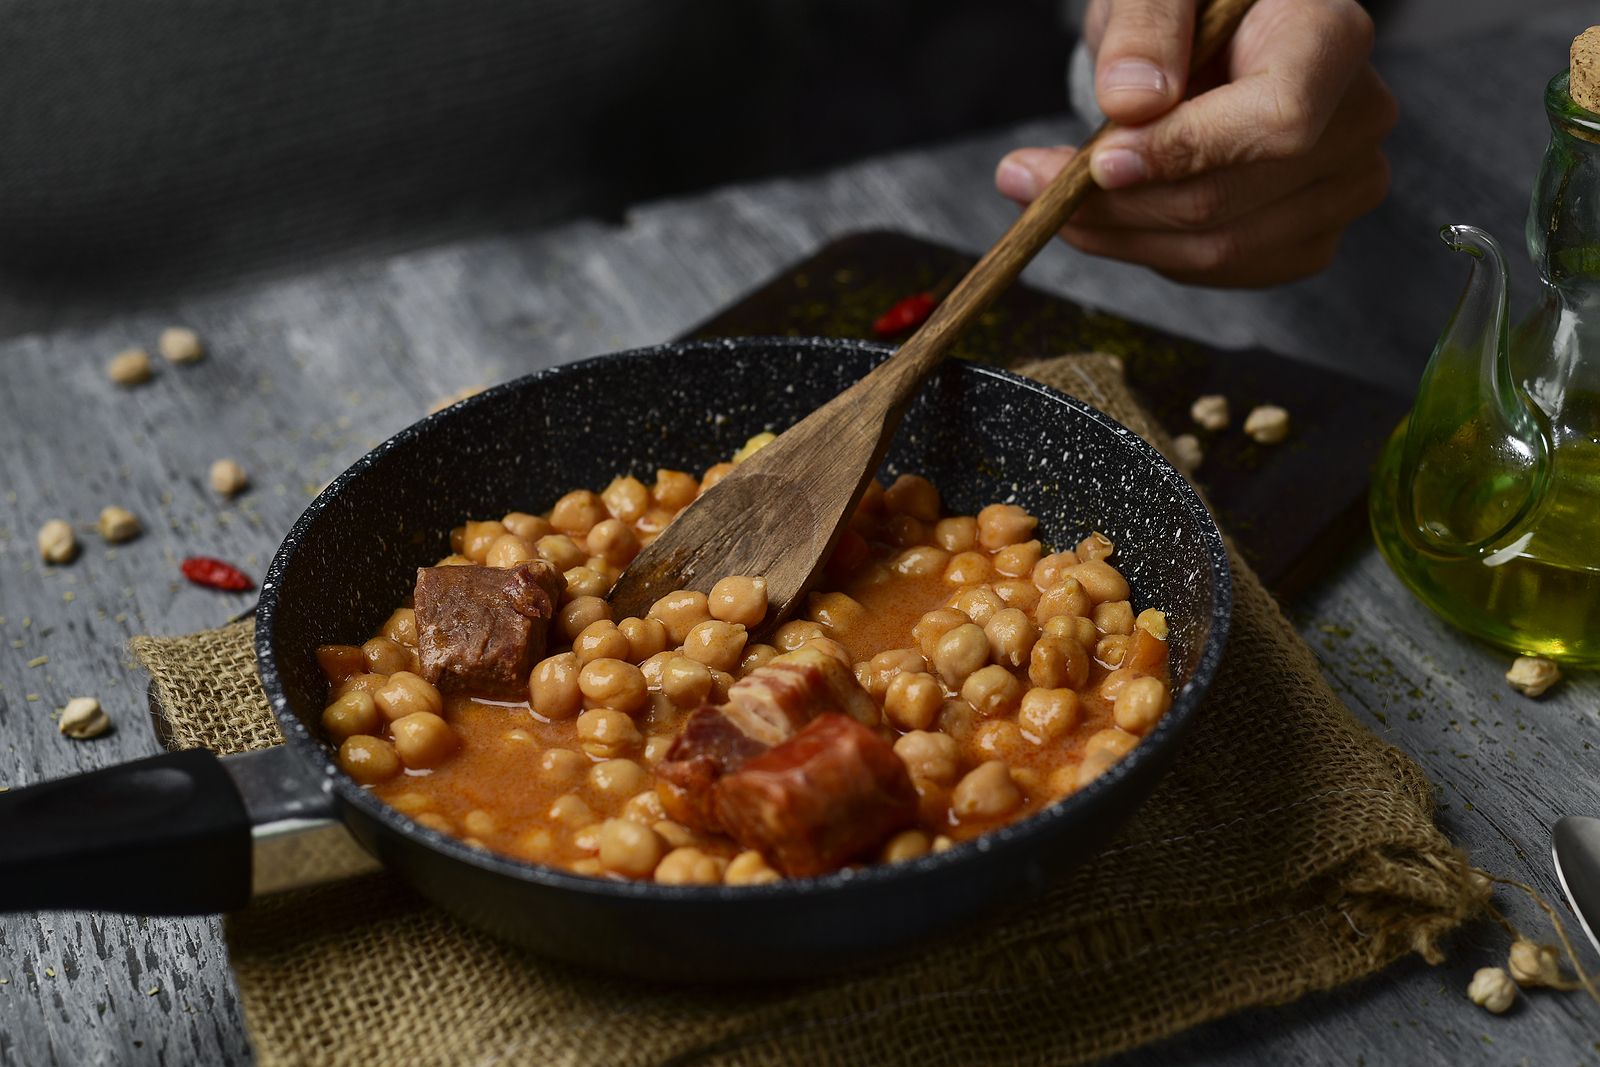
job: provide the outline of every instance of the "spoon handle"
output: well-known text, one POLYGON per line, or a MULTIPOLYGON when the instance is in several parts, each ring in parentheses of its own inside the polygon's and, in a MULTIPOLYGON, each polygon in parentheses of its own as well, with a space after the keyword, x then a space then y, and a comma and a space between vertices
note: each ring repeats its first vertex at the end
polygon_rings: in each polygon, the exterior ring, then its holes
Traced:
MULTIPOLYGON (((1086 195, 1095 188, 1089 166, 1094 144, 1117 124, 1106 121, 1081 145, 1055 179, 1027 206, 1005 234, 955 286, 924 323, 892 356, 858 384, 885 399, 889 411, 897 411, 907 404, 924 377, 940 362, 956 339, 1015 278, 1072 216, 1086 195)), ((1207 65, 1220 53, 1255 0, 1212 0, 1199 15, 1191 71, 1207 65)))

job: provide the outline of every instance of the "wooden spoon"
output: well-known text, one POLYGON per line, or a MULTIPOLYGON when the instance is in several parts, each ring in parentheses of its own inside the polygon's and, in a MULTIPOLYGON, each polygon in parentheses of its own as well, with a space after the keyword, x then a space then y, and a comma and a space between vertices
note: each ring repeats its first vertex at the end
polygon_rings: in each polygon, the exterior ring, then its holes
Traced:
MULTIPOLYGON (((816 578, 871 477, 875 474, 908 404, 959 336, 1065 224, 1094 184, 1088 170, 1092 147, 1115 124, 1107 122, 1094 132, 1063 169, 895 354, 853 385, 755 453, 684 510, 626 569, 609 595, 615 617, 645 616, 655 600, 681 588, 706 592, 723 575, 765 576, 769 606, 768 631, 792 613, 816 578)), ((1199 17, 1192 69, 1199 69, 1216 56, 1254 0, 1213 0, 1199 17)))

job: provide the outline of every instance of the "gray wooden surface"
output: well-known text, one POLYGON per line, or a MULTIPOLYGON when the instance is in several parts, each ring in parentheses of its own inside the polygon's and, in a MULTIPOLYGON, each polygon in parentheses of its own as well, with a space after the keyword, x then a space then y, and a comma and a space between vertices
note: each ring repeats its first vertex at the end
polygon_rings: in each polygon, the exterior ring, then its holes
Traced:
MULTIPOLYGON (((156 751, 124 642, 138 632, 179 633, 220 623, 248 601, 200 590, 176 578, 176 560, 192 552, 225 555, 259 573, 311 494, 332 475, 450 391, 603 351, 668 339, 831 237, 859 228, 891 226, 977 250, 999 233, 1013 212, 990 193, 991 166, 1007 146, 1072 140, 1076 129, 1048 122, 806 176, 641 207, 617 227, 578 221, 553 230, 486 236, 383 259, 340 263, 81 321, 77 326, 0 341, 0 786, 15 787, 156 751), (175 322, 197 327, 213 354, 196 367, 159 367, 156 380, 133 391, 112 386, 101 371, 105 358, 175 322), (57 734, 51 713, 79 694, 97 694, 118 722, 114 734, 86 744, 57 734), (32 536, 53 515, 77 524, 85 552, 70 568, 38 566, 32 536), (115 502, 136 510, 148 531, 136 543, 109 550, 91 531, 99 507, 115 502), (218 456, 235 456, 253 475, 252 491, 230 504, 206 488, 206 466, 218 456)), ((1409 385, 1446 317, 1464 271, 1431 236, 1443 221, 1479 222, 1517 248, 1526 193, 1545 138, 1539 88, 1580 21, 1569 15, 1453 42, 1447 50, 1394 49, 1382 61, 1407 110, 1393 143, 1396 187, 1389 204, 1354 230, 1338 263, 1323 278, 1275 292, 1237 294, 1178 289, 1138 271, 1052 249, 1028 274, 1035 284, 1147 321, 1225 344, 1253 343, 1409 385)), ((1600 812, 1595 737, 1598 681, 1584 674, 1535 704, 1504 688, 1506 657, 1465 640, 1414 604, 1370 547, 1361 547, 1295 610, 1297 624, 1358 717, 1421 762, 1438 787, 1441 825, 1485 867, 1558 895, 1547 854, 1549 824, 1567 811, 1600 812)), ((247 1063, 249 1050, 216 919, 148 920, 101 915, 57 914, 0 918, 0 1064, 247 1063)), ((1570 1064, 1597 1060, 1600 1010, 1575 996, 1534 994, 1501 1019, 1472 1008, 1462 993, 1474 968, 1501 961, 1505 938, 1487 924, 1461 933, 1442 968, 1407 961, 1362 984, 1207 1026, 1121 1059, 1128 1064, 1344 1063, 1570 1064)), ((1527 930, 1545 929, 1531 903, 1502 891, 1498 904, 1527 930)), ((1531 290, 1527 261, 1513 254, 1519 295, 1531 290)))

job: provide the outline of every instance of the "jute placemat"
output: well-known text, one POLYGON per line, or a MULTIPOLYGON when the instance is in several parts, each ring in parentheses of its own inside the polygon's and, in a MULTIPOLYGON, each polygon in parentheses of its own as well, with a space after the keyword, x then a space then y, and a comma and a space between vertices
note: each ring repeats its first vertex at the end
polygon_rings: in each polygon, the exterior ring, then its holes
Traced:
MULTIPOLYGON (((1486 908, 1489 887, 1433 825, 1431 786, 1414 762, 1361 728, 1328 688, 1312 655, 1247 566, 1234 554, 1235 613, 1227 656, 1175 769, 1110 847, 1041 900, 885 969, 772 988, 684 989, 620 980, 550 963, 466 929, 382 874, 261 900, 227 920, 227 936, 252 1039, 262 1065, 483 1064, 886 1064, 1083 1063, 1244 1008, 1281 1003, 1370 974, 1410 950, 1437 962, 1440 936, 1486 908)), ((173 739, 226 751, 272 743, 277 733, 252 667, 249 623, 181 639, 137 639, 134 648, 158 685, 173 739)), ((1033 364, 1024 372, 1086 400, 1164 446, 1127 391, 1115 359, 1083 355, 1033 364)))

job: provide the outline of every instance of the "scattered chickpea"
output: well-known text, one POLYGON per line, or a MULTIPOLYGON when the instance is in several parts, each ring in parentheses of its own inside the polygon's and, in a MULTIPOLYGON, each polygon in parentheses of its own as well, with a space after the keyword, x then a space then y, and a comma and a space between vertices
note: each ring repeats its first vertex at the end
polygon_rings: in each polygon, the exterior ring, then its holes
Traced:
POLYGON ((748 439, 744 445, 732 455, 732 462, 736 465, 743 463, 764 447, 776 440, 777 436, 774 432, 761 432, 748 439))
POLYGON ((1042 556, 1042 545, 1037 539, 1010 545, 996 552, 993 557, 994 568, 1001 574, 1011 578, 1031 577, 1033 571, 1042 556))
POLYGON ((536 541, 534 547, 538 556, 564 572, 582 565, 587 558, 584 552, 573 539, 563 534, 547 534, 536 541))
POLYGON ((1131 679, 1114 699, 1114 718, 1118 727, 1133 734, 1143 735, 1153 728, 1171 705, 1171 697, 1166 686, 1158 677, 1145 676, 1131 679))
POLYGON ((625 523, 635 523, 645 514, 651 503, 650 492, 639 479, 629 476, 622 476, 614 479, 600 495, 603 506, 612 517, 625 523))
POLYGON ((927 544, 931 536, 929 528, 925 523, 908 515, 893 515, 884 525, 883 537, 888 543, 899 548, 907 548, 927 544))
POLYGON ((1101 637, 1094 647, 1094 658, 1103 665, 1109 668, 1119 667, 1125 658, 1129 640, 1128 636, 1112 634, 1101 637))
POLYGON ((518 536, 535 545, 540 539, 553 533, 553 528, 547 520, 540 516, 522 512, 510 512, 500 520, 507 531, 518 536))
POLYGON ((794 620, 780 626, 773 638, 775 646, 783 652, 795 651, 810 641, 828 636, 826 629, 818 623, 808 620, 794 620))
POLYGON ((963 589, 951 601, 952 609, 969 617, 971 621, 981 626, 987 625, 995 613, 1007 607, 1005 603, 993 589, 985 585, 963 589))
POLYGON ((243 467, 236 461, 230 458, 217 459, 211 466, 209 472, 209 482, 213 491, 225 497, 230 498, 237 495, 249 486, 249 478, 243 467))
POLYGON ((553 748, 545 751, 540 758, 539 767, 539 777, 545 783, 558 786, 567 786, 577 783, 590 763, 583 755, 570 749, 560 748, 553 748))
POLYGON ((347 738, 359 734, 373 734, 382 722, 372 695, 361 690, 353 690, 337 697, 324 709, 321 719, 323 729, 335 740, 341 742, 347 738))
POLYGON ((944 579, 955 586, 971 586, 988 581, 994 573, 989 555, 976 551, 962 551, 950 557, 944 571, 944 579))
POLYGON ((70 524, 60 519, 51 519, 42 525, 38 532, 36 540, 38 550, 44 562, 52 564, 64 564, 72 561, 77 556, 78 546, 75 534, 70 524))
POLYGON ((602 866, 607 870, 633 878, 644 878, 653 872, 665 852, 666 845, 659 835, 647 825, 624 819, 607 819, 601 826, 598 843, 598 857, 602 866))
POLYGON ((1254 408, 1247 416, 1243 425, 1244 433, 1259 444, 1277 444, 1285 440, 1288 435, 1290 427, 1289 412, 1285 409, 1275 405, 1262 405, 1254 408))
POLYGON ((534 545, 525 539, 513 533, 499 535, 489 546, 483 558, 484 565, 497 568, 512 568, 529 561, 540 558, 534 545))
POLYGON ((400 608, 395 610, 385 622, 379 633, 384 636, 401 644, 413 648, 417 647, 419 638, 414 608, 400 608))
POLYGON ((1135 628, 1147 631, 1151 636, 1163 641, 1167 640, 1169 632, 1168 621, 1164 612, 1155 608, 1148 608, 1139 613, 1135 620, 1135 628))
POLYGON ((646 773, 635 761, 624 758, 614 758, 595 764, 589 771, 589 782, 598 794, 614 800, 633 796, 645 785, 646 773))
POLYGON ((685 638, 682 649, 684 656, 701 663, 714 670, 730 671, 738 667, 747 639, 745 626, 716 620, 708 620, 693 627, 685 638))
POLYGON ((578 685, 587 706, 610 708, 630 714, 642 710, 647 703, 648 689, 640 669, 624 660, 613 658, 600 658, 583 665, 579 673, 578 685))
POLYGON ((1545 987, 1560 988, 1563 984, 1555 949, 1551 946, 1539 944, 1520 938, 1512 943, 1508 958, 1508 970, 1511 977, 1520 985, 1526 987, 1545 987))
POLYGON ((1516 998, 1517 986, 1503 969, 1496 967, 1486 967, 1476 971, 1468 987, 1467 995, 1473 1003, 1494 1014, 1500 1014, 1508 1010, 1516 998))
POLYGON ((392 778, 401 772, 401 764, 394 747, 389 742, 377 737, 368 735, 356 735, 347 738, 341 743, 338 753, 338 761, 342 769, 359 783, 364 785, 375 784, 392 778))
POLYGON ((1029 690, 1022 698, 1017 717, 1018 724, 1040 745, 1049 744, 1076 727, 1080 717, 1079 701, 1076 693, 1070 688, 1044 688, 1036 687, 1029 690))
POLYGON ((670 641, 675 645, 681 645, 695 626, 712 618, 706 594, 687 590, 678 590, 658 599, 649 610, 648 617, 658 619, 666 628, 670 641))
POLYGON ((780 876, 766 861, 759 851, 750 850, 740 853, 729 862, 724 872, 724 883, 730 885, 754 885, 771 883, 779 880, 780 876))
POLYGON ((1217 431, 1226 428, 1230 421, 1229 403, 1225 396, 1218 394, 1208 394, 1197 397, 1190 407, 1191 419, 1204 430, 1217 431))
POLYGON ((900 832, 890 839, 885 845, 881 854, 882 861, 889 863, 901 862, 917 858, 928 853, 931 846, 931 839, 925 831, 912 829, 900 832))
POLYGON ((890 649, 877 654, 867 663, 866 680, 861 684, 873 697, 881 699, 896 676, 908 672, 925 672, 928 666, 922 655, 915 649, 890 649))
POLYGON ((686 507, 695 500, 700 491, 699 482, 691 475, 686 472, 666 469, 658 469, 656 482, 651 492, 652 497, 657 504, 670 511, 676 512, 686 507))
POLYGON ((674 655, 661 666, 661 692, 676 706, 682 708, 696 708, 710 696, 713 685, 711 670, 706 664, 683 655, 674 655))
POLYGON ((1538 698, 1562 678, 1559 666, 1555 662, 1541 657, 1519 656, 1514 661, 1505 676, 1507 682, 1514 689, 1531 698, 1538 698))
POLYGON ((399 671, 412 670, 416 665, 416 653, 412 650, 392 639, 380 636, 369 639, 361 647, 371 673, 388 676, 399 671))
POLYGON ((643 739, 639 729, 628 715, 616 709, 603 707, 586 710, 576 719, 577 736, 583 750, 591 756, 600 759, 616 758, 628 752, 637 750, 643 739))
POLYGON ((894 744, 894 750, 914 778, 927 780, 940 785, 949 785, 955 781, 960 768, 959 745, 955 739, 946 733, 921 730, 913 730, 901 736, 894 744))
POLYGON ((1183 473, 1193 475, 1203 463, 1204 455, 1202 447, 1197 437, 1193 434, 1186 433, 1175 436, 1172 440, 1172 462, 1183 473))
POLYGON ((610 518, 598 522, 588 532, 586 541, 589 551, 603 558, 611 565, 620 567, 629 564, 641 549, 638 539, 630 527, 618 519, 610 518))
POLYGON ((601 658, 631 660, 632 644, 616 625, 608 619, 599 619, 585 627, 574 640, 572 650, 580 666, 601 658))
POLYGON ((1018 668, 1028 662, 1033 648, 1039 636, 1039 629, 1023 610, 1015 608, 1006 608, 991 615, 984 629, 994 663, 1011 668, 1018 668))
POLYGON ((111 728, 111 720, 96 698, 89 697, 78 697, 70 700, 62 710, 58 722, 58 731, 72 740, 88 740, 105 734, 111 728))
POLYGON ((147 382, 153 377, 153 365, 148 351, 142 348, 130 348, 119 353, 106 364, 106 372, 111 381, 121 386, 133 386, 147 382))
POLYGON ((884 712, 894 726, 902 730, 927 730, 934 722, 943 702, 943 692, 937 680, 927 673, 900 672, 894 675, 887 685, 884 695, 884 712))
POLYGON ((1093 603, 1129 599, 1131 590, 1125 578, 1113 567, 1102 560, 1088 560, 1068 569, 1068 575, 1076 580, 1083 591, 1093 603))
POLYGON ((1079 689, 1087 682, 1089 670, 1089 657, 1087 651, 1074 638, 1045 635, 1035 642, 1029 658, 1029 679, 1033 686, 1048 689, 1079 689))
POLYGON ((898 477, 895 482, 884 491, 884 503, 890 513, 908 515, 924 523, 936 523, 940 518, 941 503, 938 491, 928 479, 919 475, 903 474, 898 477))
POLYGON ((721 882, 726 862, 719 857, 713 856, 693 847, 674 848, 656 866, 654 874, 656 881, 663 884, 679 885, 686 884, 713 884, 721 882))
POLYGON ((679 848, 693 844, 696 838, 693 832, 683 825, 668 819, 664 819, 652 824, 652 828, 660 835, 670 848, 679 848))
POLYGON ((1007 765, 1002 761, 997 759, 985 762, 964 776, 956 786, 951 795, 951 808, 956 817, 962 820, 999 818, 1014 810, 1022 803, 1023 795, 1011 779, 1007 765))
POLYGON ((964 681, 961 687, 961 695, 979 714, 990 718, 1008 715, 1017 709, 1024 692, 1022 684, 1010 670, 998 664, 992 664, 972 672, 964 681))
POLYGON ((573 794, 564 794, 553 802, 547 813, 548 818, 571 829, 577 829, 593 824, 596 817, 589 805, 579 797, 573 794))
POLYGON ((201 360, 206 353, 197 332, 192 329, 184 327, 169 327, 160 334, 157 347, 163 358, 175 364, 189 364, 201 360))
POLYGON ((930 660, 939 641, 946 634, 957 627, 973 621, 965 612, 954 608, 934 609, 922 615, 912 627, 912 636, 917 642, 924 658, 930 660))
POLYGON ((97 528, 101 537, 109 543, 123 543, 136 538, 142 531, 141 524, 135 515, 127 509, 117 506, 106 506, 100 513, 97 523, 97 528))
POLYGON ((582 667, 575 653, 569 652, 545 658, 535 668, 530 677, 530 705, 535 712, 549 719, 560 720, 572 718, 582 709, 583 696, 579 683, 579 675, 582 667))
POLYGON ((581 597, 603 597, 610 589, 613 579, 603 572, 589 566, 579 566, 563 572, 566 583, 566 595, 574 599, 581 597))
POLYGON ((941 679, 952 688, 962 685, 968 677, 987 664, 989 653, 988 640, 982 628, 972 622, 954 627, 939 638, 930 658, 941 679))
POLYGON ((403 670, 392 673, 384 686, 371 696, 373 701, 386 720, 394 721, 419 712, 428 712, 437 716, 443 713, 443 699, 439 690, 417 674, 403 670))
POLYGON ((1135 617, 1130 603, 1125 600, 1100 603, 1095 606, 1092 613, 1092 618, 1098 631, 1104 634, 1132 635, 1135 627, 1135 617))
POLYGON ((624 657, 635 663, 640 663, 665 651, 669 635, 664 625, 658 619, 643 619, 630 617, 617 624, 617 629, 628 643, 628 651, 624 657))
POLYGON ((589 626, 600 619, 609 620, 612 616, 610 605, 603 599, 597 596, 579 596, 571 599, 561 606, 557 614, 557 622, 560 633, 569 642, 574 640, 589 626))
POLYGON ((454 731, 442 717, 433 713, 424 711, 411 713, 390 723, 395 751, 406 767, 413 769, 426 769, 435 767, 444 762, 458 747, 459 741, 454 731))
POLYGON ((467 834, 480 838, 485 838, 494 834, 498 828, 498 822, 491 813, 482 809, 473 809, 462 816, 462 827, 467 834))
POLYGON ((947 551, 954 553, 963 553, 974 549, 977 543, 977 520, 973 517, 952 517, 938 520, 934 528, 934 543, 947 551))
POLYGON ((622 817, 649 826, 666 819, 665 811, 658 792, 653 788, 644 788, 625 803, 622 809, 622 817))
POLYGON ((1044 623, 1043 632, 1049 636, 1071 638, 1084 648, 1091 648, 1098 640, 1098 633, 1091 619, 1081 616, 1057 616, 1044 623))
POLYGON ((1034 609, 1035 620, 1042 625, 1059 616, 1069 616, 1078 617, 1089 616, 1093 609, 1092 602, 1080 583, 1070 575, 1062 574, 1054 584, 1045 589, 1034 609))
POLYGON ((852 666, 849 653, 843 644, 830 638, 824 637, 810 639, 802 645, 800 650, 812 650, 835 659, 848 668, 852 666))
POLYGON ((761 643, 746 646, 739 665, 739 672, 740 676, 746 675, 769 662, 779 654, 778 650, 773 646, 761 643))
POLYGON ((576 490, 563 495, 553 506, 549 520, 556 530, 570 537, 587 534, 598 523, 610 517, 599 495, 587 490, 576 490))
POLYGON ((984 549, 993 552, 1007 546, 1028 540, 1037 524, 1037 519, 1015 504, 992 504, 982 509, 977 516, 978 541, 984 549))
POLYGON ((714 487, 735 470, 735 464, 728 462, 722 462, 714 465, 707 469, 700 482, 700 492, 704 493, 714 487))
POLYGON ((740 576, 730 576, 721 579, 713 585, 707 600, 710 617, 723 622, 740 624, 748 628, 759 625, 766 615, 767 607, 767 584, 765 578, 740 576))

